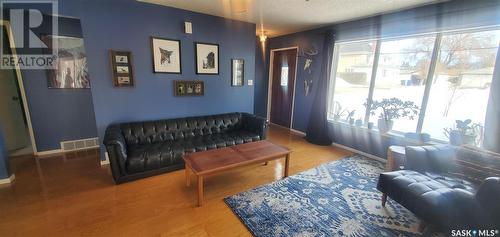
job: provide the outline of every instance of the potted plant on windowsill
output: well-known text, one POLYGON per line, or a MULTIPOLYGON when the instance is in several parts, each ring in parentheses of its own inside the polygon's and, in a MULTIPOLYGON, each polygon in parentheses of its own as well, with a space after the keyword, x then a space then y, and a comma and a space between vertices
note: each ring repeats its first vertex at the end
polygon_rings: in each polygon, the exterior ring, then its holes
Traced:
MULTIPOLYGON (((394 98, 384 99, 380 101, 375 100, 370 103, 369 109, 371 115, 375 115, 377 110, 381 110, 378 121, 378 128, 381 133, 386 133, 391 131, 394 123, 394 119, 404 118, 406 117, 412 120, 418 115, 419 111, 419 107, 411 101, 403 101, 400 99, 393 97, 394 98)), ((364 104, 367 106, 367 103, 364 104)))
POLYGON ((476 145, 476 138, 481 134, 482 130, 482 126, 477 123, 472 123, 473 120, 467 119, 465 120, 455 120, 455 128, 445 128, 444 131, 445 134, 449 139, 450 144, 457 146, 464 144, 472 145, 476 145))
POLYGON ((347 117, 346 119, 352 127, 353 124, 354 125, 355 120, 354 119, 355 111, 357 110, 353 110, 349 112, 348 113, 347 117))
POLYGON ((338 101, 335 101, 334 112, 334 113, 333 117, 335 121, 341 120, 339 119, 347 112, 345 108, 344 110, 342 106, 338 101))

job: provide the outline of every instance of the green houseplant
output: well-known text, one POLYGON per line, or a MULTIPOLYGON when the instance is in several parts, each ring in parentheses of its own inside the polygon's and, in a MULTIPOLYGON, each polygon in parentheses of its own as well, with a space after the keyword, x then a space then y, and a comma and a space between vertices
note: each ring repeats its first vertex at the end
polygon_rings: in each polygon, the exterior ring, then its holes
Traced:
MULTIPOLYGON (((382 133, 386 133, 393 129, 394 119, 404 118, 406 117, 412 120, 419 114, 419 107, 411 101, 403 101, 395 97, 387 99, 383 99, 380 101, 376 100, 372 101, 369 107, 370 113, 371 115, 375 115, 377 110, 381 110, 381 113, 379 114, 378 125, 379 131, 382 133)), ((367 102, 364 106, 368 107, 367 102)))
POLYGON ((450 144, 458 146, 463 144, 476 145, 476 138, 481 134, 482 130, 482 126, 477 123, 472 123, 472 119, 468 119, 464 120, 455 120, 455 127, 451 128, 445 128, 444 131, 445 134, 449 139, 450 144))

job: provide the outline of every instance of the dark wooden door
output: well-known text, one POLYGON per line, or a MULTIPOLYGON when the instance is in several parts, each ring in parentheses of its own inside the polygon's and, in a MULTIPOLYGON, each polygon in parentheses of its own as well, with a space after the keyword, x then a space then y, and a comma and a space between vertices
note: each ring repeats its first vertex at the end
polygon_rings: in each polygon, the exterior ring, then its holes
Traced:
POLYGON ((288 49, 290 50, 275 51, 273 59, 272 80, 271 114, 270 119, 271 123, 277 124, 286 127, 290 127, 291 123, 291 119, 293 102, 293 97, 297 59, 297 49, 288 49))

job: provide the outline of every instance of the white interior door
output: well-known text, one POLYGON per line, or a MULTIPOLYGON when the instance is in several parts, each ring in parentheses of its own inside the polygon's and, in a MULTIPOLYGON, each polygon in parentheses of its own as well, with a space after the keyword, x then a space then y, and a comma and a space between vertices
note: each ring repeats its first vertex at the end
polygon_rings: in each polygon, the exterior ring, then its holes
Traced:
POLYGON ((24 118, 21 106, 21 98, 18 93, 17 84, 17 79, 15 75, 15 71, 12 69, 0 69, 0 125, 3 131, 8 152, 10 151, 26 147, 29 143, 27 128, 24 121, 24 118))

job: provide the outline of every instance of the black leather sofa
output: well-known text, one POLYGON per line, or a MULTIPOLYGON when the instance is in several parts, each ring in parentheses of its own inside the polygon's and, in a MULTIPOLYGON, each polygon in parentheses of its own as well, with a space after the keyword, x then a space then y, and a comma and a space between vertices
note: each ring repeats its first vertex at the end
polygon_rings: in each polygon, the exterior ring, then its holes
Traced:
POLYGON ((107 151, 114 180, 117 184, 183 168, 184 164, 182 156, 187 153, 213 149, 266 139, 267 127, 266 119, 247 113, 229 113, 216 115, 171 119, 152 121, 115 124, 109 125, 105 132, 104 143, 107 151))
POLYGON ((450 230, 477 229, 498 229, 500 225, 500 177, 488 177, 478 186, 453 174, 461 171, 456 169, 455 162, 456 151, 454 147, 445 145, 434 146, 406 147, 406 161, 404 170, 380 173, 377 189, 383 193, 382 200, 382 206, 386 205, 387 196, 405 207, 421 219, 424 225, 425 234, 429 234, 435 231, 439 231, 447 235, 451 234, 450 230))

